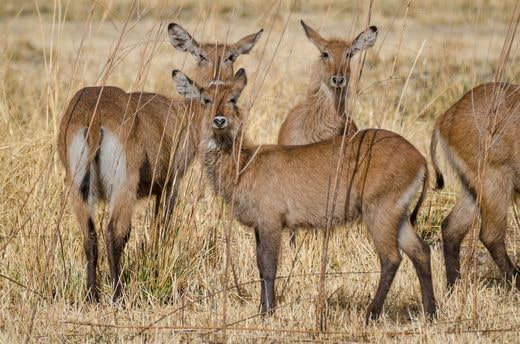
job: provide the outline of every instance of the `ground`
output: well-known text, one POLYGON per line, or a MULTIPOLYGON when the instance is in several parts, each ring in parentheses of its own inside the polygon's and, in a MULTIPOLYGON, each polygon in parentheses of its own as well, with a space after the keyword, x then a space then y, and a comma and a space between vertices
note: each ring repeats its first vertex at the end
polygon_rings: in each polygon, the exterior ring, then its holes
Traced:
MULTIPOLYGON (((247 69, 250 82, 238 105, 247 111, 247 132, 254 143, 274 143, 286 113, 304 97, 311 65, 319 53, 307 40, 298 22, 303 18, 327 37, 353 38, 369 22, 379 28, 378 42, 367 52, 363 72, 358 82, 360 55, 353 62, 352 115, 360 127, 377 127, 393 130, 411 141, 426 157, 434 120, 471 87, 494 79, 516 2, 483 0, 383 1, 360 1, 236 1, 140 1, 133 4, 131 0, 75 1, 3 1, 0 5, 0 315, 0 342, 29 342, 212 341, 357 341, 514 342, 520 329, 520 293, 502 283, 497 268, 481 244, 476 244, 474 260, 464 266, 465 277, 451 295, 446 292, 439 226, 456 199, 458 184, 444 162, 441 168, 448 173, 448 186, 442 193, 431 190, 419 216, 418 230, 431 246, 434 285, 439 307, 438 318, 430 322, 421 315, 419 284, 410 261, 405 257, 387 299, 381 320, 365 327, 364 314, 377 285, 379 260, 363 225, 356 224, 335 230, 331 238, 326 280, 327 303, 326 332, 317 332, 315 308, 323 238, 321 232, 299 232, 297 250, 289 247, 288 235, 284 237, 277 289, 279 308, 273 317, 258 317, 259 288, 252 231, 230 220, 229 209, 207 188, 197 162, 186 177, 168 236, 160 241, 150 219, 154 202, 140 201, 124 260, 126 305, 112 306, 103 236, 107 212, 101 206, 96 222, 101 240, 99 265, 103 295, 99 306, 84 303, 84 267, 81 234, 67 201, 63 170, 56 153, 57 128, 67 103, 77 89, 87 85, 115 85, 130 91, 147 90, 174 97, 171 69, 187 70, 194 62, 190 56, 174 50, 167 39, 166 24, 178 21, 200 41, 235 40, 264 28, 262 39, 250 55, 240 57, 236 64, 247 69), (230 257, 242 292, 237 291, 232 273, 226 275, 225 231, 230 233, 230 257)), ((520 70, 519 43, 514 41, 502 80, 518 83, 520 70)), ((519 262, 520 230, 511 208, 507 244, 512 260, 519 262)), ((470 253, 471 239, 464 243, 464 258, 470 253)))

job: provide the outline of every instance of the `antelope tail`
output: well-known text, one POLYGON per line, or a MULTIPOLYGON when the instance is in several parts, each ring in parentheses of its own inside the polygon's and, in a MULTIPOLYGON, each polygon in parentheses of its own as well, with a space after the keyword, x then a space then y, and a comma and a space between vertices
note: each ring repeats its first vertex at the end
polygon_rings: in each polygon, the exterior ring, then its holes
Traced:
POLYGON ((437 127, 435 127, 433 131, 430 147, 430 153, 431 159, 435 172, 435 177, 436 181, 435 185, 435 189, 443 189, 444 185, 444 178, 441 171, 438 165, 436 154, 436 150, 438 142, 439 136, 439 132, 437 127))

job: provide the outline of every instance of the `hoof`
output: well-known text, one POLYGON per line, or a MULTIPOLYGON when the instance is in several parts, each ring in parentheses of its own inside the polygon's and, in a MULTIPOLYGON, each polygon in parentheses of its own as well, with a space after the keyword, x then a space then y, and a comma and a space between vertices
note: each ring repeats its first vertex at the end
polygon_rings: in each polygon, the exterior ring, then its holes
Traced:
POLYGON ((370 323, 375 321, 378 320, 378 319, 380 315, 380 311, 370 310, 369 310, 366 315, 365 320, 365 325, 369 325, 370 323))
POLYGON ((428 306, 426 310, 426 315, 428 320, 431 321, 435 320, 436 318, 436 308, 437 310, 436 304, 431 304, 433 305, 428 306))
POLYGON ((274 313, 274 308, 266 306, 265 304, 261 304, 259 308, 260 308, 260 314, 262 318, 264 318, 272 316, 274 313))
POLYGON ((95 303, 99 303, 99 296, 97 291, 89 290, 88 292, 87 290, 86 299, 88 303, 90 303, 94 304, 95 303))

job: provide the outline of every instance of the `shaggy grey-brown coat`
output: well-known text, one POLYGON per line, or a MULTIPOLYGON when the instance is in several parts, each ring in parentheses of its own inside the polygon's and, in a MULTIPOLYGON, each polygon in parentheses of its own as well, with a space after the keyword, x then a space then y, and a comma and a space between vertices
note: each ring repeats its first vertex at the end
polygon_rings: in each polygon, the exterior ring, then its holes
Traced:
POLYGON ((408 212, 414 196, 420 192, 421 196, 416 206, 418 210, 426 192, 427 174, 426 160, 410 143, 400 136, 389 131, 372 129, 360 131, 342 147, 342 137, 335 137, 327 141, 303 146, 289 146, 277 145, 255 146, 248 143, 246 137, 240 146, 242 131, 242 117, 236 102, 247 81, 245 73, 242 69, 237 72, 233 83, 221 86, 216 96, 213 88, 205 89, 199 87, 175 70, 174 79, 181 94, 193 99, 208 100, 205 119, 201 128, 201 139, 200 148, 203 155, 205 171, 215 192, 223 197, 229 204, 234 200, 233 208, 235 219, 255 230, 257 246, 257 262, 261 279, 261 311, 265 313, 273 310, 275 306, 275 283, 281 236, 284 227, 292 229, 299 227, 314 228, 325 228, 331 215, 334 228, 360 218, 364 220, 373 239, 381 261, 381 274, 378 288, 367 314, 367 320, 377 318, 381 311, 384 301, 401 261, 400 248, 413 260, 421 284, 424 309, 432 317, 436 308, 432 285, 429 248, 419 237, 413 229, 408 212), (337 198, 333 198, 337 176, 337 198), (331 206, 334 202, 335 206, 332 213, 331 206))

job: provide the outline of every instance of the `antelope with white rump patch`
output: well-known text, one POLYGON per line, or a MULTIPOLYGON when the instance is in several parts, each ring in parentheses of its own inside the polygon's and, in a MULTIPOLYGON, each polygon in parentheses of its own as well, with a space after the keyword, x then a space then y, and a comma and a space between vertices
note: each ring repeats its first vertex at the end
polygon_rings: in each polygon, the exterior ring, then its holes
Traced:
POLYGON ((505 241, 508 209, 520 192, 520 86, 504 83, 488 83, 476 87, 468 92, 448 110, 436 120, 431 143, 431 157, 436 173, 436 188, 441 189, 444 185, 444 180, 436 159, 436 147, 439 142, 448 159, 449 163, 455 171, 461 183, 461 191, 454 207, 442 224, 442 235, 448 288, 451 289, 460 275, 460 250, 462 241, 474 223, 475 216, 479 216, 481 225, 480 239, 507 280, 512 284, 516 278, 516 287, 520 289, 520 270, 512 262, 506 250, 505 241))
MULTIPOLYGON (((130 233, 132 215, 137 199, 151 195, 156 197, 156 217, 159 211, 159 200, 163 193, 167 203, 164 222, 167 229, 180 181, 195 156, 199 141, 200 111, 198 102, 182 101, 173 101, 154 93, 127 93, 116 87, 105 86, 101 87, 89 87, 79 90, 70 102, 61 122, 58 143, 59 156, 66 169, 66 183, 70 188, 70 195, 75 213, 84 236, 84 249, 87 262, 87 297, 89 301, 98 301, 98 290, 96 276, 98 255, 97 236, 93 219, 97 200, 104 199, 109 203, 110 217, 107 232, 107 251, 113 288, 113 299, 117 300, 122 295, 120 258, 130 233)), ((172 23, 168 27, 171 42, 177 49, 189 52, 197 58, 196 74, 198 79, 204 82, 209 80, 218 81, 233 75, 233 64, 238 55, 248 53, 258 41, 262 31, 244 38, 235 44, 199 44, 180 26, 172 23)))
MULTIPOLYGON (((200 101, 205 109, 201 131, 200 147, 205 171, 214 190, 229 203, 234 199, 234 216, 243 224, 254 228, 256 237, 257 262, 261 280, 261 294, 260 301, 262 313, 273 312, 275 305, 275 285, 281 234, 284 227, 326 228, 329 210, 326 205, 332 203, 334 185, 328 181, 335 180, 336 171, 342 150, 342 137, 335 137, 328 141, 302 146, 267 145, 253 146, 245 139, 240 147, 243 128, 242 116, 236 102, 247 82, 245 73, 242 69, 237 72, 233 81, 219 87, 217 93, 215 87, 201 88, 178 71, 173 71, 173 79, 180 94, 195 101, 200 101), (234 177, 241 171, 236 185, 234 177)), ((427 171, 426 160, 412 145, 399 135, 383 130, 371 129, 359 131, 351 140, 346 140, 337 189, 336 207, 333 216, 333 226, 337 227, 360 218, 364 220, 371 234, 380 258, 381 270, 379 285, 374 299, 368 309, 367 320, 377 318, 381 312, 384 301, 401 261, 400 248, 412 259, 421 285, 424 310, 430 316, 435 315, 436 307, 432 284, 429 248, 415 232, 410 221, 409 208, 415 195, 421 193, 413 213, 415 217, 426 192, 427 182, 427 171)))

